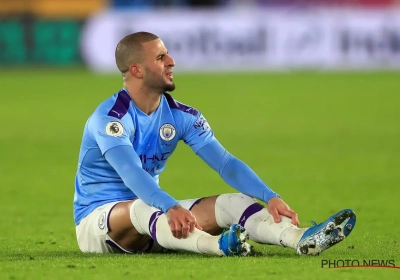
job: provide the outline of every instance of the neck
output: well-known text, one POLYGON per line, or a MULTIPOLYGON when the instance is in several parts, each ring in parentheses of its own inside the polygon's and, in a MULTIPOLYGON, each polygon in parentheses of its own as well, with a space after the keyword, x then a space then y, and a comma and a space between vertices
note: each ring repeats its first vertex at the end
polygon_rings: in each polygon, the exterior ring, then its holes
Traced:
POLYGON ((128 85, 124 82, 124 87, 128 92, 128 93, 135 104, 137 108, 138 108, 143 112, 148 115, 149 115, 155 111, 158 107, 160 103, 161 99, 161 93, 152 91, 151 90, 140 87, 139 88, 128 85))

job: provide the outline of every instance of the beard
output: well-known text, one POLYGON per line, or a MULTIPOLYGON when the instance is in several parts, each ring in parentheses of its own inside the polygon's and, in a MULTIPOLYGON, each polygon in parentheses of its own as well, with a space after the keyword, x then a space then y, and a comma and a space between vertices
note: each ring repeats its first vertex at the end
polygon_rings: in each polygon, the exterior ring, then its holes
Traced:
POLYGON ((175 85, 173 81, 170 83, 166 83, 164 86, 163 92, 168 91, 170 92, 175 90, 175 85))
POLYGON ((175 90, 175 85, 173 81, 169 82, 167 82, 165 78, 155 74, 147 70, 146 72, 148 73, 145 77, 144 79, 144 83, 146 87, 150 88, 153 90, 160 92, 160 94, 165 92, 168 91, 170 92, 175 90))

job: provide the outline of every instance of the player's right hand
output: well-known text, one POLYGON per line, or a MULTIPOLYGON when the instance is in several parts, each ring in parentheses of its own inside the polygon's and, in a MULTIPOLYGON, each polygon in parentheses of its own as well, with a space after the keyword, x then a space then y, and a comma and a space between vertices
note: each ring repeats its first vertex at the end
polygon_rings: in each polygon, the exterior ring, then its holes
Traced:
POLYGON ((190 235, 188 234, 193 232, 195 228, 202 230, 201 226, 198 223, 195 217, 192 212, 186 209, 179 205, 175 205, 168 210, 166 214, 171 231, 174 237, 179 239, 186 238, 190 235))

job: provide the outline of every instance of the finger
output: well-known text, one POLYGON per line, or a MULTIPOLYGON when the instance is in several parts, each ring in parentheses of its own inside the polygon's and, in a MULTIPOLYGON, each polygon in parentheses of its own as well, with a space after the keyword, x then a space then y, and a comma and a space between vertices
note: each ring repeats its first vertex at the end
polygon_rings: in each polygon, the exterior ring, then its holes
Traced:
POLYGON ((203 231, 203 229, 197 221, 195 223, 195 227, 200 230, 203 231))
POLYGON ((188 222, 184 222, 182 225, 182 238, 184 238, 184 239, 188 237, 189 233, 189 231, 190 227, 188 222))
POLYGON ((279 223, 281 220, 280 216, 276 207, 275 207, 271 209, 269 209, 270 214, 272 215, 275 222, 275 223, 279 223))
POLYGON ((191 213, 191 218, 189 220, 191 224, 191 227, 190 232, 192 233, 194 230, 196 228, 200 230, 204 230, 203 229, 197 221, 196 217, 194 216, 192 212, 191 213))
POLYGON ((175 225, 175 223, 171 222, 169 223, 172 234, 176 239, 177 237, 177 233, 175 225))
POLYGON ((183 238, 182 237, 182 224, 180 223, 175 223, 176 236, 175 237, 179 239, 183 238))
POLYGON ((299 222, 297 213, 293 211, 292 222, 293 225, 299 226, 300 224, 300 222, 299 222))
POLYGON ((196 221, 192 222, 189 222, 189 232, 192 233, 193 233, 196 226, 197 221, 196 223, 196 221))
POLYGON ((292 219, 292 224, 298 226, 299 224, 297 213, 292 210, 293 209, 288 208, 283 211, 282 210, 282 214, 292 219))

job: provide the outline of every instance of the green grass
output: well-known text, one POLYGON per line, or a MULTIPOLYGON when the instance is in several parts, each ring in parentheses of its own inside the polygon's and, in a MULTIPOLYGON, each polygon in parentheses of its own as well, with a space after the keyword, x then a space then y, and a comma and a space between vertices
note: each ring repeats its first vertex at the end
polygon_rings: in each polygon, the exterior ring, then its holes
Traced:
MULTIPOLYGON (((0 279, 229 279, 240 277, 248 279, 387 279, 400 277, 400 270, 369 268, 343 269, 323 269, 320 264, 323 259, 336 260, 393 259, 400 267, 400 245, 398 220, 400 196, 400 73, 296 73, 276 74, 176 75, 177 90, 172 95, 180 101, 194 106, 203 112, 221 143, 232 153, 247 163, 298 212, 302 226, 311 226, 311 220, 322 221, 336 211, 349 207, 355 210, 358 216, 357 226, 348 239, 317 257, 296 256, 292 250, 273 246, 255 246, 262 255, 248 258, 222 258, 185 253, 175 253, 171 255, 104 255, 82 254, 77 247, 72 212, 74 178, 83 126, 88 116, 100 102, 119 89, 122 81, 119 76, 97 76, 81 70, 8 70, 0 74, 0 116, 1 122, 0 145, 1 157, 0 180, 0 279)), ((182 143, 169 161, 165 172, 161 177, 161 186, 179 200, 233 191, 226 184, 182 143)))

